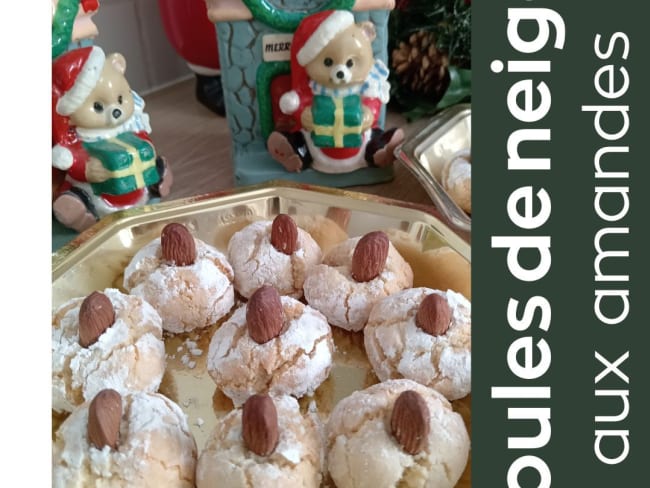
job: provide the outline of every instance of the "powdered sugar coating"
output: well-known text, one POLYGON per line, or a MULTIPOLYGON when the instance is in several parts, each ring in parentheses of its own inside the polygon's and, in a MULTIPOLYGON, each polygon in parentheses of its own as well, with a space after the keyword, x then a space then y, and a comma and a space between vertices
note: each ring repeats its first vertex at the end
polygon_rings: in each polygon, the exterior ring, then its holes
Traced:
POLYGON ((407 378, 435 389, 441 393, 449 400, 455 400, 464 397, 471 392, 471 303, 462 295, 451 290, 441 291, 422 287, 405 290, 390 296, 379 302, 373 308, 364 332, 364 343, 368 358, 376 374, 381 381, 398 378, 407 378), (452 312, 451 324, 445 335, 433 336, 425 332, 416 325, 415 318, 419 306, 426 296, 433 293, 437 294, 445 298, 452 312))
POLYGON ((461 209, 471 214, 471 153, 469 149, 458 152, 444 164, 442 171, 441 178, 442 186, 461 209))
POLYGON ((151 303, 162 317, 164 329, 170 332, 178 333, 206 327, 218 321, 230 311, 234 304, 233 271, 224 254, 195 237, 197 256, 193 264, 185 266, 177 266, 162 260, 160 238, 156 238, 137 252, 124 271, 124 288, 134 295, 141 296, 151 303))
POLYGON ((269 488, 300 487, 319 487, 322 479, 322 470, 324 466, 323 427, 315 414, 301 414, 297 400, 289 396, 273 397, 278 416, 279 438, 277 446, 272 454, 264 457, 256 455, 245 447, 242 438, 242 409, 236 409, 222 419, 212 433, 199 457, 196 480, 198 488, 206 488, 216 486, 239 488, 265 487, 269 488))
POLYGON ((157 391, 165 370, 165 351, 162 336, 162 320, 150 304, 139 297, 126 295, 115 289, 106 289, 102 292, 109 298, 115 311, 115 322, 95 342, 86 349, 79 344, 79 310, 85 297, 75 298, 65 303, 55 311, 52 321, 52 410, 69 412, 76 406, 92 398, 102 389, 111 388, 121 393, 131 390, 157 391))
POLYGON ((304 284, 305 298, 310 305, 323 313, 331 324, 352 331, 363 330, 371 309, 376 302, 413 284, 413 273, 411 267, 390 242, 388 256, 384 268, 376 278, 367 282, 358 282, 351 276, 351 262, 355 246, 361 237, 355 237, 347 240, 331 249, 323 259, 323 263, 312 268, 307 277, 304 284))
POLYGON ((237 406, 243 404, 248 397, 256 393, 269 393, 275 395, 292 395, 298 398, 311 393, 329 376, 332 365, 332 355, 334 346, 330 327, 323 315, 317 311, 290 297, 282 296, 281 300, 285 316, 285 325, 282 333, 277 337, 263 344, 256 343, 248 334, 246 320, 246 304, 242 305, 215 332, 210 343, 207 360, 207 365, 209 373, 217 385, 237 406))
POLYGON ((451 404, 439 393, 434 390, 407 379, 398 379, 376 384, 364 390, 355 392, 338 403, 331 414, 326 428, 328 469, 331 476, 338 488, 369 488, 406 486, 410 487, 451 488, 455 486, 467 463, 470 445, 469 436, 461 416, 452 410, 451 404), (390 421, 394 402, 401 393, 408 390, 413 390, 420 394, 426 402, 430 415, 430 431, 424 449, 416 455, 406 453, 391 434, 390 421))
POLYGON ((89 402, 85 403, 73 411, 57 431, 53 449, 53 486, 64 488, 95 486, 110 487, 139 486, 191 488, 194 484, 197 453, 196 444, 188 426, 187 418, 178 405, 162 395, 155 393, 136 392, 122 396, 123 415, 120 425, 119 444, 116 451, 107 446, 100 450, 88 443, 87 434, 89 402))
POLYGON ((321 249, 311 235, 302 229, 298 227, 297 250, 289 256, 275 249, 270 240, 272 225, 272 221, 265 220, 253 222, 231 236, 228 246, 228 256, 234 270, 235 276, 234 282, 236 290, 244 297, 249 298, 261 285, 273 285, 280 294, 299 299, 303 294, 303 283, 308 269, 321 262, 322 256, 321 249))

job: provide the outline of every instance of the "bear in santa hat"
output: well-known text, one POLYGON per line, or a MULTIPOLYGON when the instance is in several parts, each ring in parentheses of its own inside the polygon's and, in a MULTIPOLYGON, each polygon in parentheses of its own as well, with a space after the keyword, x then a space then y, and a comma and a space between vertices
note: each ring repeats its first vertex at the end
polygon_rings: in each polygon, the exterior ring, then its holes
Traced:
POLYGON ((53 215, 65 226, 78 231, 84 230, 106 214, 146 203, 154 196, 165 196, 169 193, 173 178, 165 159, 157 155, 149 136, 151 130, 147 114, 143 112, 144 102, 129 86, 124 75, 126 64, 124 57, 117 53, 106 56, 101 48, 92 46, 67 51, 52 62, 52 167, 66 172, 66 180, 53 200, 53 215))
POLYGON ((403 130, 396 128, 385 131, 378 127, 381 109, 389 100, 388 69, 382 61, 373 57, 372 44, 376 34, 374 25, 370 22, 355 23, 353 13, 343 10, 326 10, 304 18, 294 33, 291 48, 291 75, 292 89, 280 98, 279 104, 281 112, 294 117, 297 129, 291 132, 273 131, 267 141, 267 147, 272 157, 290 171, 298 171, 309 166, 324 173, 346 173, 364 167, 384 167, 394 162, 393 151, 403 139, 403 130))

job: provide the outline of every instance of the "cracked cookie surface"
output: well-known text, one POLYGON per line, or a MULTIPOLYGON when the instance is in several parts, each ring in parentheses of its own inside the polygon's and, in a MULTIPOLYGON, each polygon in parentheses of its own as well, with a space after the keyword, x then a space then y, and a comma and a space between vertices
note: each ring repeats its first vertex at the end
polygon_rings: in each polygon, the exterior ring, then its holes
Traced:
POLYGON ((246 319, 246 304, 239 307, 215 332, 210 343, 207 360, 208 371, 220 390, 237 405, 241 405, 250 395, 257 393, 269 393, 273 395, 289 394, 298 398, 311 393, 329 376, 332 365, 332 355, 334 346, 331 329, 324 316, 316 310, 290 297, 282 296, 281 299, 285 321, 282 333, 264 344, 258 344, 248 335, 246 319))
POLYGON ((234 280, 235 288, 242 296, 249 298, 253 292, 263 285, 270 285, 275 287, 280 294, 299 299, 303 294, 303 283, 308 269, 321 262, 322 254, 319 246, 309 233, 298 227, 297 250, 289 255, 285 254, 277 250, 271 243, 271 235, 272 221, 264 220, 251 223, 233 235, 228 243, 228 257, 234 271, 234 280))
POLYGON ((177 266, 166 262, 162 259, 160 238, 156 238, 137 252, 124 271, 124 288, 134 295, 142 296, 146 300, 158 311, 163 321, 163 329, 175 333, 186 332, 214 324, 229 312, 234 304, 233 271, 224 254, 200 240, 195 238, 197 256, 193 265, 177 266))
POLYGON ((405 290, 390 296, 379 302, 373 308, 364 331, 364 342, 366 353, 375 373, 381 381, 399 378, 407 378, 437 390, 449 400, 455 400, 464 397, 471 392, 471 303, 462 295, 451 290, 442 291, 422 287, 405 290), (417 326, 415 318, 420 305, 426 296, 433 293, 444 297, 452 313, 451 322, 448 329, 444 334, 437 336, 430 335, 417 326))
POLYGON ((246 448, 242 439, 242 409, 237 409, 232 411, 219 422, 209 438, 197 464, 197 488, 220 486, 230 488, 253 488, 260 487, 273 488, 296 487, 320 487, 324 465, 323 428, 315 413, 301 414, 297 400, 287 395, 273 398, 278 417, 279 433, 279 442, 270 456, 258 456, 246 448))
POLYGON ((139 297, 124 294, 116 289, 106 289, 102 292, 109 298, 115 311, 115 321, 99 338, 95 343, 86 348, 79 345, 79 311, 85 297, 75 298, 63 304, 54 312, 52 322, 52 409, 57 412, 70 412, 76 406, 94 397, 96 393, 105 388, 111 388, 122 394, 130 390, 156 391, 161 383, 165 368, 165 351, 162 336, 162 324, 160 316, 149 303, 139 297))
POLYGON ((187 488, 194 487, 197 452, 196 444, 188 426, 187 419, 180 407, 166 397, 157 393, 136 392, 122 396, 123 413, 120 423, 119 444, 116 450, 107 446, 100 450, 89 443, 87 433, 90 400, 74 410, 57 431, 53 447, 52 468, 53 487, 60 488, 95 486, 108 487, 141 486, 187 488))
POLYGON ((407 379, 385 381, 354 393, 340 401, 332 412, 326 427, 328 471, 338 488, 378 488, 407 487, 453 488, 460 477, 467 463, 470 445, 469 436, 461 416, 452 410, 451 404, 439 393, 434 390, 407 379), (393 405, 400 394, 408 390, 414 390, 425 400, 430 414, 429 421, 430 430, 423 450, 415 455, 407 454, 392 435, 390 422, 393 405))
POLYGON ((305 298, 308 303, 326 316, 330 324, 352 331, 361 331, 365 325, 372 307, 379 300, 403 289, 411 287, 413 283, 413 272, 410 266, 390 242, 385 266, 377 277, 367 282, 357 282, 352 278, 351 263, 355 247, 361 236, 346 240, 333 248, 324 256, 322 264, 313 267, 309 273, 304 284, 305 298))

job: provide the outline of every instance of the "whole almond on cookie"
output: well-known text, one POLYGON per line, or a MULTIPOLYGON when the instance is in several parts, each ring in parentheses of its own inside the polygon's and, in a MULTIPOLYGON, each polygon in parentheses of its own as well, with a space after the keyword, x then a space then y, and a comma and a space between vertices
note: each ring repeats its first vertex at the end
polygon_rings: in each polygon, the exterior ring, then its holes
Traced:
POLYGON ((105 294, 95 291, 86 297, 82 303, 79 312, 79 343, 82 347, 86 348, 95 343, 103 333, 107 329, 112 326, 115 320, 115 312, 112 304, 110 300, 105 294))
POLYGON ((416 325, 424 331, 434 336, 444 335, 450 326, 452 313, 446 299, 437 293, 433 293, 426 296, 419 306, 415 319, 416 325))
POLYGON ((259 344, 263 344, 280 335, 283 327, 284 319, 283 308, 279 293, 273 286, 265 285, 256 290, 250 298, 247 304, 246 315, 246 319, 249 336, 259 344))
POLYGON ((243 405, 242 418, 242 435, 245 447, 259 456, 268 456, 274 451, 278 443, 279 437, 279 431, 277 413, 274 403, 269 395, 256 394, 250 397, 243 405))
POLYGON ((298 247, 298 229, 296 223, 289 215, 283 214, 279 214, 273 221, 271 231, 271 243, 276 250, 285 254, 290 255, 296 251, 298 247))
POLYGON ((117 391, 110 389, 106 389, 99 392, 90 403, 88 415, 87 435, 88 441, 98 449, 102 449, 106 446, 116 449, 119 443, 119 437, 120 425, 122 414, 122 400, 120 395, 117 391))
POLYGON ((389 240, 387 235, 381 231, 375 231, 364 235, 357 243, 354 250, 351 265, 351 269, 352 277, 358 282, 367 282, 377 277, 384 268, 387 259, 389 248, 389 240))
POLYGON ((391 432, 397 441, 407 453, 414 455, 420 452, 426 444, 429 433, 430 427, 429 423, 430 415, 428 407, 425 401, 420 394, 412 390, 402 392, 394 403, 390 422, 391 432))
POLYGON ((178 266, 185 266, 193 264, 196 259, 196 245, 193 237, 189 231, 184 225, 177 223, 172 223, 165 226, 161 233, 161 244, 162 258, 166 261, 171 262, 178 266))

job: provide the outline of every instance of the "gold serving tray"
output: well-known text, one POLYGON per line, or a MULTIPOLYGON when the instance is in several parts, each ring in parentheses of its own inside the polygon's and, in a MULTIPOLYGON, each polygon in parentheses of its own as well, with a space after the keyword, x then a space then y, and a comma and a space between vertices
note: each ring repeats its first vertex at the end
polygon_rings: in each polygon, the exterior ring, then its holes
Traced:
MULTIPOLYGON (((131 209, 108 216, 52 255, 52 299, 54 309, 69 299, 110 287, 122 289, 122 272, 137 250, 156 237, 167 223, 180 222, 188 226, 194 235, 224 252, 231 235, 252 221, 272 218, 279 213, 289 213, 303 229, 309 231, 325 251, 350 236, 358 236, 374 230, 384 230, 414 270, 414 285, 459 291, 471 299, 470 266, 470 245, 431 212, 430 207, 392 200, 372 195, 282 181, 268 183, 131 209)), ((200 452, 218 419, 233 408, 232 403, 216 387, 206 370, 206 358, 212 333, 219 327, 219 323, 200 331, 182 334, 165 334, 168 367, 159 391, 178 403, 186 413, 200 452)), ((378 382, 367 360, 363 346, 363 333, 352 333, 333 327, 336 351, 331 375, 310 398, 303 398, 300 403, 305 410, 313 403, 325 422, 334 404, 352 392, 378 382)), ((460 412, 471 432, 469 396, 454 403, 454 408, 460 412)), ((457 487, 470 487, 470 462, 457 487)), ((64 418, 53 415, 53 429, 60 425, 64 418)), ((322 486, 333 486, 329 479, 322 486)))

